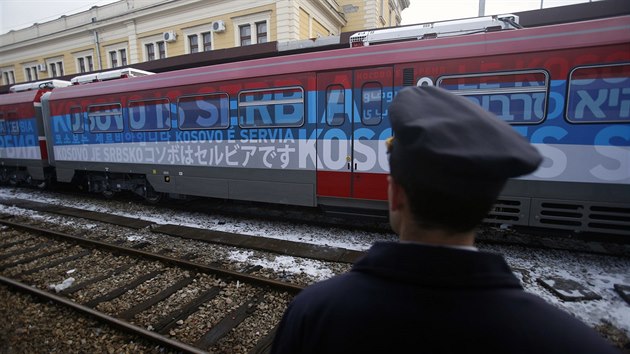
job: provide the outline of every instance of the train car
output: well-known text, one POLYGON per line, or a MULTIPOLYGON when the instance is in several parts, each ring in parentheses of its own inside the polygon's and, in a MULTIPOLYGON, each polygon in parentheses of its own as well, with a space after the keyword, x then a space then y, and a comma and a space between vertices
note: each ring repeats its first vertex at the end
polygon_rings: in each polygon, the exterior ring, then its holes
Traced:
POLYGON ((354 44, 349 48, 252 60, 56 89, 42 99, 51 124, 49 142, 53 147, 57 178, 61 181, 82 183, 91 191, 108 194, 128 189, 154 201, 161 195, 188 195, 331 208, 348 208, 386 211, 388 162, 383 141, 392 134, 387 109, 398 89, 413 85, 435 85, 471 99, 509 123, 541 151, 546 161, 531 175, 509 181, 488 218, 489 222, 629 235, 630 225, 630 16, 620 17, 527 29, 502 30, 493 26, 458 34, 456 29, 441 37, 439 30, 413 38, 375 45, 354 44))
POLYGON ((57 87, 64 87, 69 86, 70 82, 59 80, 49 80, 12 86, 10 94, 0 95, 0 182, 15 184, 26 182, 44 187, 43 186, 55 176, 48 160, 48 153, 44 130, 44 124, 40 102, 42 95, 57 87))

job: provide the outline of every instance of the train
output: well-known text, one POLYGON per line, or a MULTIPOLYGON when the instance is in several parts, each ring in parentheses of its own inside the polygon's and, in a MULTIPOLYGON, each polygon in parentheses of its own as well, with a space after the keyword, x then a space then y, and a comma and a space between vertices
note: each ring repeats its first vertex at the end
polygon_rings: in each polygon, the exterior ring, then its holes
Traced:
POLYGON ((173 198, 193 196, 378 213, 387 211, 386 180, 389 170, 384 141, 392 135, 387 108, 398 91, 407 86, 435 85, 472 100, 510 124, 542 153, 544 160, 537 172, 509 181, 485 221, 489 223, 563 230, 581 233, 630 235, 630 15, 522 29, 514 15, 361 32, 351 37, 348 47, 211 65, 161 73, 137 73, 129 69, 74 79, 68 82, 31 84, 28 90, 0 95, 0 182, 45 185, 53 181, 73 184, 107 196, 129 190, 154 203, 165 196, 173 198))

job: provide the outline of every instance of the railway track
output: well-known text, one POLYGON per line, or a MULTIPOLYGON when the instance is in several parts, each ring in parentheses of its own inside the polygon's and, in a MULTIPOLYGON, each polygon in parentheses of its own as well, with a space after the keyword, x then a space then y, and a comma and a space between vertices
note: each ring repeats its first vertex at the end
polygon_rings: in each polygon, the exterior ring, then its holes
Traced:
MULTIPOLYGON (((138 230, 148 228, 154 233, 167 235, 184 239, 199 241, 206 243, 223 245, 256 250, 289 256, 306 258, 328 262, 353 263, 364 254, 364 252, 336 247, 316 245, 300 242, 290 241, 271 238, 257 237, 236 233, 216 231, 171 224, 159 224, 135 218, 113 215, 108 213, 85 210, 75 208, 18 199, 0 200, 0 204, 15 206, 40 212, 51 213, 64 216, 86 219, 138 230)), ((143 245, 134 245, 138 247, 143 245)))
MULTIPOLYGON (((0 204, 20 207, 3 215, 0 211, 0 218, 9 221, 23 221, 62 232, 68 228, 76 230, 70 233, 113 245, 206 266, 294 283, 300 287, 314 282, 313 276, 302 270, 301 263, 316 259, 334 275, 349 269, 354 257, 360 257, 363 253, 334 247, 323 246, 229 233, 211 231, 212 226, 235 221, 246 225, 251 221, 247 218, 214 217, 210 214, 197 214, 191 222, 198 222, 204 229, 162 223, 108 214, 107 210, 124 210, 129 216, 136 212, 145 216, 156 215, 162 220, 173 218, 179 224, 178 213, 164 212, 132 203, 113 201, 89 209, 104 210, 99 212, 29 201, 3 199, 0 204), (290 270, 285 272, 279 263, 263 263, 285 255, 300 257, 300 271, 290 270), (233 262, 226 261, 228 252, 234 252, 246 256, 233 262), (228 249, 227 253, 215 253, 221 249, 228 249), (203 219, 212 219, 211 223, 204 223, 203 219)), ((567 298, 562 289, 550 288, 547 274, 538 272, 537 268, 542 265, 536 262, 537 253, 554 253, 556 249, 569 250, 575 254, 574 258, 592 257, 586 254, 623 256, 614 258, 623 263, 624 256, 629 254, 627 245, 585 242, 579 239, 560 238, 553 240, 553 234, 547 237, 529 238, 510 229, 483 229, 480 242, 482 248, 504 252, 506 248, 516 244, 516 249, 532 249, 526 252, 528 261, 514 261, 515 274, 520 275, 526 287, 542 287, 564 302, 581 301, 597 301, 597 296, 590 297, 589 284, 581 283, 586 286, 577 298, 567 298)), ((193 346, 200 338, 209 314, 208 313, 182 321, 169 330, 165 337, 171 338, 183 331, 193 333, 194 338, 184 341, 193 346)), ((114 307, 121 303, 141 303, 144 299, 134 300, 132 294, 158 294, 140 287, 119 298, 97 304, 96 309, 115 315, 125 310, 114 307)), ((156 318, 139 323, 139 327, 155 332, 152 322, 168 314, 170 310, 160 310, 156 318)), ((628 292, 622 282, 615 284, 615 297, 628 292)), ((80 291, 75 295, 82 298, 101 296, 105 294, 80 291)), ((256 234, 265 229, 264 223, 257 220, 251 228, 256 234)), ((189 274, 185 276, 180 272, 172 284, 185 277, 205 273, 188 269, 189 274)), ((57 274, 56 285, 72 275, 63 275, 66 267, 57 274)), ((317 228, 298 228, 302 234, 318 233, 317 228)), ((617 303, 615 299, 599 290, 599 294, 603 294, 606 302, 617 303)), ((5 262, 0 243, 0 266, 5 262)), ((285 299, 274 296, 274 301, 286 304, 285 299)), ((160 290, 170 287, 172 283, 161 283, 160 290)), ((36 247, 36 244, 23 243, 24 248, 36 247)), ((113 284, 100 287, 110 289, 117 286, 113 284)), ((11 247, 17 241, 8 241, 7 247, 11 247)), ((211 280, 205 278, 201 283, 210 284, 211 280)), ((248 348, 245 352, 254 350, 253 343, 248 348)), ((261 332, 258 328, 254 328, 250 333, 261 332)), ((42 275, 47 273, 37 272, 38 276, 50 277, 42 275)), ((329 229, 330 233, 344 233, 329 229)), ((42 285, 53 281, 41 281, 42 285)), ((297 227, 287 222, 288 227, 297 227)), ((44 249, 52 251, 48 245, 44 249)))
POLYGON ((132 248, 89 239, 83 237, 17 223, 5 219, 0 222, 12 232, 5 230, 0 241, 0 282, 9 287, 55 302, 151 342, 178 352, 196 353, 208 350, 221 352, 229 348, 245 348, 252 353, 263 353, 269 350, 275 327, 291 297, 301 290, 301 286, 253 275, 253 269, 237 272, 132 248))
MULTIPOLYGON (((62 206, 19 199, 0 199, 0 204, 11 205, 26 209, 72 217, 77 217, 137 229, 148 228, 155 233, 214 244, 218 244, 296 257, 307 258, 327 262, 339 262, 351 264, 363 256, 365 252, 336 247, 317 245, 301 242, 289 241, 263 237, 253 237, 236 233, 223 232, 171 224, 157 224, 144 220, 62 206)), ((488 225, 484 225, 479 229, 477 241, 481 243, 513 245, 545 249, 552 249, 627 257, 630 256, 630 244, 626 238, 610 235, 576 235, 557 230, 507 229, 488 225)), ((262 216, 260 208, 252 207, 234 213, 246 215, 251 218, 266 219, 286 222, 286 218, 277 215, 278 211, 270 211, 267 216, 262 216)), ((299 212, 295 212, 289 218, 291 222, 308 224, 321 222, 321 218, 309 219, 300 219, 299 212)), ((378 222, 374 224, 366 223, 359 228, 377 233, 385 231, 382 223, 378 222)), ((331 219, 322 224, 327 227, 355 227, 354 223, 343 225, 339 220, 331 219)), ((202 207, 196 204, 191 207, 193 211, 207 210, 216 210, 216 206, 202 207)), ((224 209, 221 213, 231 213, 224 209)), ((184 208, 179 204, 178 209, 184 208)))

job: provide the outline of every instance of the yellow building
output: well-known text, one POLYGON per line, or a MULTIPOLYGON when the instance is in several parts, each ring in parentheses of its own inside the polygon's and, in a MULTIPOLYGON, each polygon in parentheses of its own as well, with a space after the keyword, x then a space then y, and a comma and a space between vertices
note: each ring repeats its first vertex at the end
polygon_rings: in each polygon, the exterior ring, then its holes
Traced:
POLYGON ((89 10, 0 35, 0 62, 1 84, 5 85, 73 75, 131 65, 142 62, 187 54, 275 41, 280 44, 298 40, 332 36, 345 32, 401 25, 401 11, 409 6, 409 0, 164 0, 157 1, 139 0, 122 0, 103 6, 95 6, 89 10))

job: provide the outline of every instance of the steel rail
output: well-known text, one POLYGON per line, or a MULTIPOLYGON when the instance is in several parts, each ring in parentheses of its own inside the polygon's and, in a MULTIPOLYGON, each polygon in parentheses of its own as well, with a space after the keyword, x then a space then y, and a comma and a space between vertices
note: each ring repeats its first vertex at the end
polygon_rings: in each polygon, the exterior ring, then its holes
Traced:
POLYGON ((105 249, 123 254, 134 256, 175 265, 183 268, 196 270, 205 273, 214 274, 227 277, 231 277, 238 280, 255 284, 261 286, 268 286, 277 290, 284 291, 294 294, 296 294, 305 288, 303 286, 256 276, 246 274, 196 263, 176 258, 152 253, 120 246, 100 241, 92 240, 82 237, 55 231, 17 223, 6 220, 0 219, 0 223, 12 227, 38 233, 52 237, 58 238, 75 242, 84 246, 105 249))
POLYGON ((126 332, 142 337, 151 341, 180 352, 186 353, 197 354, 208 353, 198 348, 171 339, 159 334, 134 325, 125 321, 117 319, 108 315, 65 298, 10 279, 0 275, 0 282, 8 286, 44 299, 53 301, 58 304, 68 307, 76 311, 95 318, 100 321, 121 329, 126 332))

